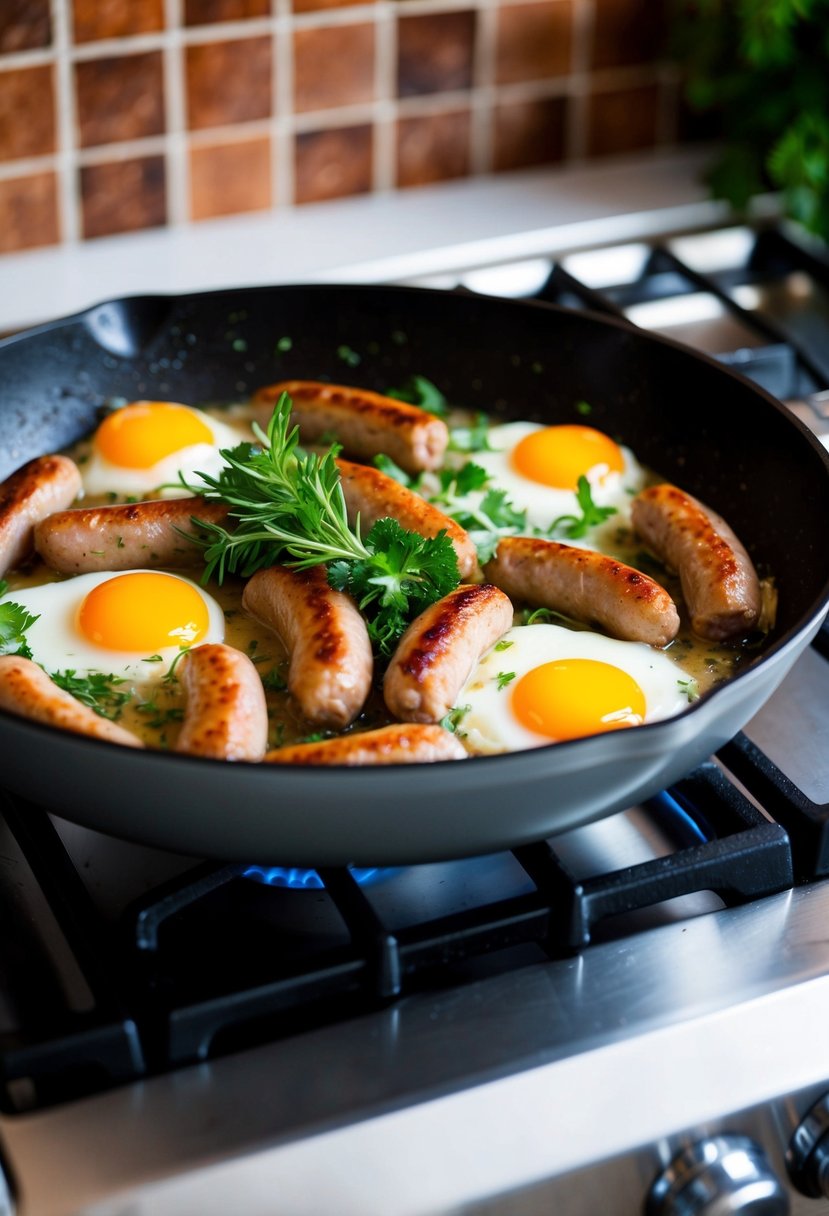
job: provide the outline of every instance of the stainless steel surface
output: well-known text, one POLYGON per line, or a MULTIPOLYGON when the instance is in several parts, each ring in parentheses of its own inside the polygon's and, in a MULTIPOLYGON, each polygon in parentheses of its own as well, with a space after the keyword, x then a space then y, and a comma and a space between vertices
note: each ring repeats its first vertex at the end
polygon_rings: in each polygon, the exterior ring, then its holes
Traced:
POLYGON ((775 1175, 761 1146, 747 1136, 720 1135, 699 1141, 681 1150, 652 1186, 648 1196, 647 1216, 741 1216, 789 1216, 789 1202, 783 1185, 775 1175))
MULTIPOLYGON (((47 1112, 0 1120, 0 1134, 21 1186, 21 1216, 58 1216, 95 1212, 97 1216, 210 1216, 235 1210, 233 1195, 246 1194, 245 1216, 272 1216, 278 1195, 280 1216, 314 1216, 335 1211, 342 1216, 425 1216, 553 1180, 598 1161, 646 1148, 651 1162, 649 1183, 658 1171, 657 1145, 664 1165, 680 1146, 673 1138, 739 1112, 777 1101, 782 1145, 829 1079, 829 1037, 824 1033, 829 996, 829 883, 822 883, 592 948, 579 958, 535 965, 455 989, 411 996, 390 1009, 47 1112)), ((646 1183, 638 1195, 610 1196, 601 1216, 639 1216, 646 1183)), ((737 1129, 757 1135, 754 1118, 737 1129)))
POLYGON ((824 1094, 807 1113, 793 1134, 787 1155, 787 1164, 791 1175, 799 1190, 812 1197, 829 1197, 829 1094, 824 1094))

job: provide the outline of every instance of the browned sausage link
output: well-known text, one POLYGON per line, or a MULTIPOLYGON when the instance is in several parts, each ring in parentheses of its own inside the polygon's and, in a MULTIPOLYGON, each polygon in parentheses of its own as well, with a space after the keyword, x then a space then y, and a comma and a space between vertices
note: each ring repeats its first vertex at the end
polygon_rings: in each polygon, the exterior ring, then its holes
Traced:
POLYGON ((364 459, 383 452, 409 473, 435 469, 440 465, 448 443, 448 428, 443 421, 415 406, 363 389, 304 380, 291 380, 260 388, 254 396, 253 403, 264 407, 257 415, 263 427, 270 418, 275 403, 283 392, 287 392, 292 401, 291 423, 299 426, 301 439, 305 442, 313 442, 328 433, 333 434, 349 454, 364 459))
POLYGON ((47 674, 35 662, 16 656, 2 656, 0 660, 0 708, 21 717, 72 732, 136 748, 144 747, 143 743, 129 731, 98 715, 53 683, 47 674))
POLYGON ((226 524, 229 509, 226 505, 197 498, 180 498, 88 508, 57 512, 41 522, 35 530, 35 546, 42 559, 55 571, 73 574, 97 571, 116 571, 140 568, 181 568, 203 563, 203 549, 180 535, 176 528, 195 536, 198 530, 191 522, 191 516, 220 525, 226 524))
POLYGON ((353 526, 359 513, 361 532, 364 537, 379 518, 392 517, 405 528, 426 537, 434 537, 444 529, 455 549, 461 578, 469 578, 477 569, 477 555, 474 544, 466 531, 452 519, 412 491, 374 467, 338 460, 349 523, 353 526))
POLYGON ((394 716, 405 721, 438 723, 455 703, 458 694, 480 655, 512 626, 513 606, 504 593, 492 585, 462 585, 421 613, 404 633, 388 668, 384 682, 384 695, 387 707, 394 716))
POLYGON ((301 571, 275 566, 258 572, 246 584, 243 595, 243 608, 278 634, 290 657, 287 685, 306 718, 317 726, 342 728, 351 723, 361 710, 370 691, 373 672, 372 652, 365 622, 350 597, 330 587, 324 566, 320 566, 301 571))
POLYGON ((371 731, 351 734, 333 739, 284 747, 267 753, 264 761, 275 764, 311 766, 328 765, 359 766, 408 764, 467 759, 467 753, 457 738, 439 726, 416 724, 395 724, 371 731))
POLYGON ((0 486, 0 576, 26 558, 33 547, 33 531, 36 524, 54 512, 69 506, 81 490, 81 476, 76 466, 69 458, 59 455, 47 455, 30 461, 19 469, 0 486))
POLYGON ((751 631, 758 623, 761 605, 759 580, 750 557, 728 524, 712 510, 687 493, 668 483, 647 488, 633 499, 632 518, 635 529, 660 560, 678 572, 693 631, 701 637, 715 641, 735 639, 751 631))
POLYGON ((544 607, 578 621, 601 628, 614 637, 663 647, 675 637, 679 627, 679 619, 675 604, 666 590, 646 575, 604 554, 539 538, 516 537, 501 539, 494 559, 485 566, 485 578, 516 600, 521 600, 535 607, 544 607))
POLYGON ((184 655, 179 664, 178 674, 186 695, 186 710, 182 728, 174 751, 208 758, 232 761, 244 760, 257 761, 263 757, 267 746, 268 717, 263 687, 256 668, 245 654, 227 645, 210 643, 196 647, 184 655))

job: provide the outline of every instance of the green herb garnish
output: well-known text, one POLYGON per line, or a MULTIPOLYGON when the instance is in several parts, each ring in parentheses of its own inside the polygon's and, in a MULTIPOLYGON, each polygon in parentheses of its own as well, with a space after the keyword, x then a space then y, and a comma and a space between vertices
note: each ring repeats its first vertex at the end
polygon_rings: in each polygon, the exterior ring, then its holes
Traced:
POLYGON ((291 350, 293 345, 292 337, 287 336, 283 336, 276 341, 275 353, 285 353, 291 350))
POLYGON ((266 690, 281 692, 287 690, 287 684, 284 673, 280 667, 275 667, 261 677, 263 686, 266 690))
POLYGON ((405 487, 410 487, 414 479, 401 468, 390 457, 380 452, 373 457, 373 464, 378 470, 391 477, 405 487))
POLYGON ((700 695, 698 682, 695 678, 691 677, 685 680, 681 679, 677 680, 677 685, 680 692, 686 696, 690 704, 699 699, 700 695))
MULTIPOLYGON (((26 640, 26 632, 40 617, 31 614, 22 606, 12 601, 0 603, 0 655, 14 655, 31 659, 32 653, 26 640)), ((0 596, 4 595, 8 585, 4 580, 0 592, 0 596)))
POLYGON ((508 649, 514 645, 514 641, 501 639, 503 640, 496 643, 494 649, 497 652, 502 652, 508 649))
POLYGON ((511 672, 499 672, 495 678, 497 686, 498 691, 502 691, 509 684, 515 679, 517 673, 513 671, 511 672))
POLYGON ((113 674, 92 672, 79 676, 74 669, 67 669, 61 672, 50 673, 50 677, 55 684, 100 716, 112 721, 116 720, 121 716, 124 707, 132 697, 131 691, 117 691, 118 686, 125 684, 126 680, 113 674))
POLYGON ((342 344, 337 349, 337 356, 350 367, 358 366, 362 362, 360 354, 346 344, 342 344))
POLYGON ((440 721, 439 725, 444 729, 456 734, 460 737, 465 737, 463 732, 458 731, 458 727, 463 719, 471 710, 471 705, 467 704, 462 706, 457 706, 451 709, 440 721))
POLYGON ((450 433, 449 451, 471 453, 493 450, 488 440, 489 421, 485 413, 477 412, 471 426, 453 428, 450 433))
POLYGON ((618 512, 615 507, 599 507, 593 502, 590 484, 585 476, 581 475, 578 479, 576 495, 578 505, 582 512, 582 516, 564 515, 559 517, 550 525, 549 533, 575 539, 583 537, 589 529, 602 523, 618 512))
POLYGON ((320 456, 298 451, 298 429, 289 430, 291 400, 284 392, 275 408, 266 433, 254 423, 253 429, 260 446, 247 443, 221 453, 227 463, 217 477, 198 472, 202 484, 192 485, 181 479, 188 491, 229 504, 236 527, 232 533, 219 525, 192 520, 205 536, 194 541, 205 549, 205 582, 214 576, 221 583, 228 572, 248 576, 279 561, 299 570, 326 563, 330 585, 351 594, 368 618, 369 633, 381 654, 388 655, 412 618, 459 585, 459 575, 454 547, 443 531, 430 539, 404 529, 393 519, 378 519, 365 539, 348 525, 346 507, 333 449, 320 456))
POLYGON ((449 411, 449 404, 446 398, 436 385, 425 377, 416 374, 409 377, 401 388, 390 388, 386 390, 386 396, 415 405, 430 413, 440 417, 445 417, 449 411))
POLYGON ((517 534, 526 528, 526 511, 517 511, 504 490, 488 490, 477 506, 469 501, 468 495, 484 488, 491 477, 486 470, 473 462, 467 462, 458 470, 442 470, 439 475, 441 490, 429 499, 468 532, 476 547, 479 560, 483 565, 494 556, 499 540, 504 536, 517 534))
POLYGON ((135 705, 137 711, 147 716, 147 726, 153 729, 159 730, 174 722, 181 722, 184 716, 184 707, 176 707, 164 708, 158 705, 156 698, 135 705))
POLYGON ((593 407, 587 402, 582 400, 577 402, 575 407, 578 414, 582 416, 587 416, 591 414, 593 407))

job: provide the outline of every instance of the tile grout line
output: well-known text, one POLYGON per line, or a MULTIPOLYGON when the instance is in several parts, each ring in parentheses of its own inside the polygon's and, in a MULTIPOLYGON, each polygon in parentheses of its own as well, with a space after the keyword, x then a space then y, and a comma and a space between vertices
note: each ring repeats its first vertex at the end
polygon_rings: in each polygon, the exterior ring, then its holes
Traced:
POLYGON ((59 213, 63 242, 76 243, 81 237, 81 211, 79 197, 79 174, 73 153, 76 149, 76 120, 73 87, 73 73, 68 52, 71 40, 70 17, 67 5, 61 0, 52 0, 51 11, 55 60, 55 99, 57 110, 58 151, 57 156, 59 213))
POLYGON ((396 103, 397 79, 397 21, 393 0, 378 0, 375 22, 375 69, 374 144, 373 191, 386 192, 395 189, 397 177, 396 154, 397 150, 396 119, 398 111, 396 103))
POLYGON ((184 225, 190 217, 189 194, 189 169, 187 153, 185 85, 185 68, 181 36, 181 0, 164 0, 166 32, 163 48, 163 63, 165 98, 167 186, 167 200, 168 222, 174 226, 184 225))
POLYGON ((274 84, 271 126, 273 131, 272 182, 272 207, 289 206, 293 203, 295 194, 294 153, 294 138, 290 119, 293 113, 294 64, 293 59, 293 28, 291 24, 291 0, 276 0, 276 11, 272 23, 274 84))

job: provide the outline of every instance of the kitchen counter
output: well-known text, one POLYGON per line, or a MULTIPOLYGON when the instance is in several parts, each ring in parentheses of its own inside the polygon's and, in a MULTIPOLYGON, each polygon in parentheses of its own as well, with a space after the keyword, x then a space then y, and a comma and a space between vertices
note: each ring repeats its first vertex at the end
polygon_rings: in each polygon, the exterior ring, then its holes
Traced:
POLYGON ((0 261, 0 333, 75 312, 109 297, 141 293, 198 291, 234 286, 308 281, 385 282, 437 274, 481 261, 492 263, 606 243, 642 239, 668 228, 676 230, 721 222, 729 214, 725 204, 710 200, 699 178, 709 155, 703 149, 623 159, 559 170, 541 170, 470 179, 455 183, 168 228, 5 256, 0 261))

